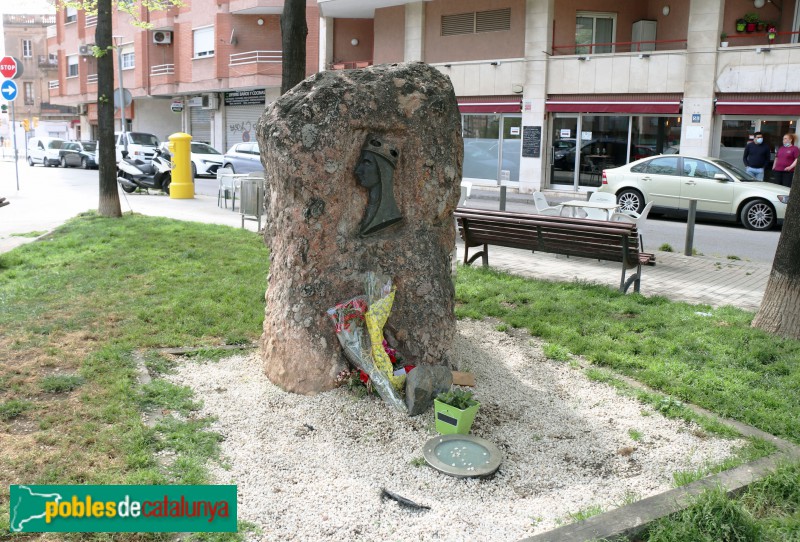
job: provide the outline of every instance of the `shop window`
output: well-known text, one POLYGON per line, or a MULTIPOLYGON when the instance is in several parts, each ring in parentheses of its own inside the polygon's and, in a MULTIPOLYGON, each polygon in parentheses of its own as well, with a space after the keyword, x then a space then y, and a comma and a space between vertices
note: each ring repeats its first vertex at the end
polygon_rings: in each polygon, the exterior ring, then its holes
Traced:
POLYGON ((576 30, 575 37, 576 47, 575 54, 591 54, 610 53, 614 52, 614 46, 611 44, 615 41, 616 18, 616 14, 610 13, 577 12, 576 21, 576 30))

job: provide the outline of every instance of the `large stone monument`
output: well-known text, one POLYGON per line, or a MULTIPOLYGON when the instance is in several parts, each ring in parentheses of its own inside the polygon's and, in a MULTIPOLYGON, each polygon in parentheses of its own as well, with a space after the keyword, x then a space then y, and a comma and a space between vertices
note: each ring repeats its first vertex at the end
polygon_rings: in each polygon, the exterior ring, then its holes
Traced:
POLYGON ((397 289, 393 309, 385 329, 402 354, 412 363, 454 365, 450 351, 455 332, 454 297, 450 261, 455 239, 453 211, 458 202, 463 152, 459 110, 450 80, 425 63, 379 65, 368 69, 321 72, 305 80, 273 103, 260 119, 257 132, 267 177, 266 241, 271 250, 262 351, 267 377, 286 390, 308 394, 332 388, 346 361, 325 310, 364 292, 365 274, 370 271, 391 276, 397 289))

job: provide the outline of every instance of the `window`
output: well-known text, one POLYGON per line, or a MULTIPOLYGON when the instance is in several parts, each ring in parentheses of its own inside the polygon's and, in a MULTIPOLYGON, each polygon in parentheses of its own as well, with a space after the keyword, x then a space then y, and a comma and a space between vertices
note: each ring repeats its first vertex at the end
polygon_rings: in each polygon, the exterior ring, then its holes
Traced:
POLYGON ((73 7, 66 7, 65 13, 66 17, 65 22, 68 23, 76 22, 77 20, 77 8, 73 7))
POLYGON ((678 175, 678 157, 665 157, 663 158, 657 158, 652 160, 647 163, 647 174, 666 175, 678 175))
POLYGON ((122 69, 126 70, 135 68, 135 53, 133 47, 123 48, 121 55, 121 65, 122 69))
POLYGON ((441 21, 441 35, 445 36, 510 30, 511 12, 510 8, 504 9, 443 15, 441 21))
POLYGON ((214 27, 210 26, 194 30, 193 34, 194 50, 194 58, 210 56, 214 56, 214 27))
POLYGON ((34 87, 32 82, 25 82, 23 87, 24 89, 24 105, 35 105, 34 87))
POLYGON ((576 54, 589 54, 610 53, 614 52, 614 46, 610 44, 615 40, 616 14, 610 13, 600 13, 578 12, 576 19, 576 54))
POLYGON ((721 174, 726 176, 722 170, 711 164, 706 162, 690 158, 684 158, 683 160, 684 176, 696 177, 708 179, 714 179, 716 174, 721 174))
POLYGON ((67 77, 78 77, 78 70, 79 60, 78 55, 71 55, 67 57, 67 77))
POLYGON ((23 58, 33 58, 33 49, 32 40, 24 39, 26 40, 22 40, 22 46, 23 58))
POLYGON ((49 53, 48 56, 48 63, 54 66, 58 64, 58 57, 57 53, 49 53))

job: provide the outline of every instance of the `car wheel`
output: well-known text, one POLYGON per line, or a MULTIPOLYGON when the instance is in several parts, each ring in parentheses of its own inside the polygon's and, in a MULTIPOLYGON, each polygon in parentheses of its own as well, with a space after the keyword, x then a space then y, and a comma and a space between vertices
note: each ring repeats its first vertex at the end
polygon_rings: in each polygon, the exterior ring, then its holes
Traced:
POLYGON ((27 159, 28 165, 32 167, 35 164, 30 156, 27 159))
POLYGON ((82 169, 88 169, 89 167, 88 159, 85 157, 83 157, 81 161, 81 165, 82 169))
POLYGON ((742 209, 741 218, 743 224, 747 229, 759 231, 764 231, 772 229, 776 223, 775 211, 769 203, 763 200, 756 200, 748 202, 742 209))
POLYGON ((232 164, 228 163, 223 166, 224 168, 228 168, 232 174, 235 174, 235 170, 232 164))
POLYGON ((62 157, 60 161, 60 167, 65 168, 67 167, 66 157, 62 157))
POLYGON ((621 210, 628 211, 633 211, 640 214, 644 209, 645 203, 643 195, 638 190, 630 189, 620 191, 617 197, 617 201, 621 210))
POLYGON ((193 181, 197 176, 197 171, 196 166, 192 161, 191 166, 191 177, 193 181))

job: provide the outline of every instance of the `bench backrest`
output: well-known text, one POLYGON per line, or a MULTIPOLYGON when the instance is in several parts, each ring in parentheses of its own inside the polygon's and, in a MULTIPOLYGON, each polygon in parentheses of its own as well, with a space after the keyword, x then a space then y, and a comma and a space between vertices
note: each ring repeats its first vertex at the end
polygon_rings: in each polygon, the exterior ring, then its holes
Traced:
POLYGON ((622 262, 628 267, 638 266, 639 238, 635 224, 572 218, 458 208, 455 214, 462 239, 469 247, 488 244, 552 253, 622 262))

